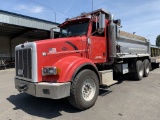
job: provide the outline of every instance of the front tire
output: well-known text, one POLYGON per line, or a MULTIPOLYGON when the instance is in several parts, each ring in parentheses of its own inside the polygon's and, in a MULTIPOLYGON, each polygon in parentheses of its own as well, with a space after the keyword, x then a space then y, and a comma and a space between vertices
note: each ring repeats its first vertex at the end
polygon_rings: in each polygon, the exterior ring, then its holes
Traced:
POLYGON ((88 69, 84 70, 78 73, 74 80, 72 81, 70 97, 68 98, 71 105, 77 108, 82 110, 87 109, 93 106, 95 103, 97 99, 99 92, 99 81, 97 75, 91 70, 88 69))

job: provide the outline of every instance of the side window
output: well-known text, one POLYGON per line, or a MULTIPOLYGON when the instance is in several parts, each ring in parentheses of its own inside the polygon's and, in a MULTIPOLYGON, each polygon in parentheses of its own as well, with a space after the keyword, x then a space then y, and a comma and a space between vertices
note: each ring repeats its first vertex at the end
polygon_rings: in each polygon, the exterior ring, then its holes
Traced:
MULTIPOLYGON (((92 36, 97 36, 104 37, 104 32, 101 34, 99 34, 97 29, 96 28, 96 22, 93 22, 92 27, 92 36)), ((99 25, 99 23, 97 23, 97 28, 99 25)))

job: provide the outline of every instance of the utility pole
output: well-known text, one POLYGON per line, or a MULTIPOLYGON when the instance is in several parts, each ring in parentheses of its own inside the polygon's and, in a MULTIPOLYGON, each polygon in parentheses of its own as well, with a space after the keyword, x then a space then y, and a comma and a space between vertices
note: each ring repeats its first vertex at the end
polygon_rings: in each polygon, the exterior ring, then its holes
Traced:
POLYGON ((56 12, 54 12, 55 18, 55 23, 56 21, 56 12))
POLYGON ((92 12, 93 10, 93 0, 92 1, 92 12))

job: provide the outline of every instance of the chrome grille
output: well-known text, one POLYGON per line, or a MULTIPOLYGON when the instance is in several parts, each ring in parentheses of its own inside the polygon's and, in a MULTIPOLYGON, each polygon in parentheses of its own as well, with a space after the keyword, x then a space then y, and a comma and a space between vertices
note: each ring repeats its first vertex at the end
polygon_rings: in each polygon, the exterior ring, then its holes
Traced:
POLYGON ((16 76, 22 77, 30 79, 32 79, 32 71, 31 73, 32 69, 32 59, 31 61, 32 58, 31 53, 31 49, 24 49, 22 50, 17 50, 16 53, 16 76), (18 72, 21 71, 21 74, 18 72))

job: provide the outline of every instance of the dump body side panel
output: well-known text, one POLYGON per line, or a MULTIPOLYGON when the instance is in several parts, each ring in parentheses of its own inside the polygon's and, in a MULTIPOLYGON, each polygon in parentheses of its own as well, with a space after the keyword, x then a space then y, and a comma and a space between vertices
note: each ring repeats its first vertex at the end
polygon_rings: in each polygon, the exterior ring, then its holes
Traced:
POLYGON ((135 39, 133 34, 133 36, 128 33, 128 37, 126 34, 124 35, 120 33, 118 29, 117 28, 116 41, 116 54, 117 58, 122 58, 139 57, 150 56, 150 44, 148 40, 143 38, 144 37, 141 37, 135 36, 135 39))

